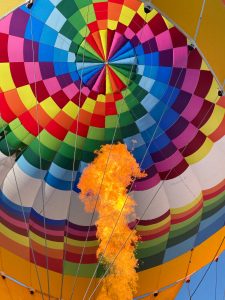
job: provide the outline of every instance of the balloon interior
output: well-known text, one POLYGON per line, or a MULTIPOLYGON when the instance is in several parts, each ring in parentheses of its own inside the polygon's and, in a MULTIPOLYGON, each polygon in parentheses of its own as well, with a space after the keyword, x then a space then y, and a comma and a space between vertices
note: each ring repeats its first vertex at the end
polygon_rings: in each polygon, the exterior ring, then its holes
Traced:
POLYGON ((190 47, 190 41, 171 23, 154 9, 145 9, 143 2, 136 0, 34 0, 31 5, 22 5, 0 19, 0 203, 1 209, 0 250, 0 294, 3 300, 22 299, 115 299, 130 299, 146 295, 150 299, 157 295, 158 299, 174 299, 185 279, 218 256, 224 250, 225 188, 225 99, 208 65, 199 54, 198 47, 190 47))

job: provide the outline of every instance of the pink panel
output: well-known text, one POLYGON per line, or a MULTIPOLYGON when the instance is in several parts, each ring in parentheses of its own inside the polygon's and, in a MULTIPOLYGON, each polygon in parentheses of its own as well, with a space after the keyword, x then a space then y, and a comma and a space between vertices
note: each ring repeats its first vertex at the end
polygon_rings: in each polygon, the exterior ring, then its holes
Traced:
POLYGON ((26 73, 26 75, 28 79, 29 83, 32 83, 42 80, 42 76, 40 70, 39 63, 35 62, 24 62, 26 73))
POLYGON ((197 86, 200 74, 200 70, 194 69, 187 69, 186 72, 184 81, 182 86, 182 90, 186 91, 190 93, 194 93, 195 90, 197 86))
POLYGON ((9 61, 12 62, 24 62, 23 47, 24 49, 24 39, 22 39, 22 38, 9 35, 8 44, 8 51, 9 61), (15 50, 16 48, 16 52, 15 50))
POLYGON ((56 77, 52 77, 54 78, 50 78, 43 81, 47 90, 50 96, 51 95, 52 95, 56 93, 61 90, 61 86, 60 86, 58 81, 56 77))
POLYGON ((178 47, 173 49, 173 66, 176 67, 182 68, 182 67, 186 68, 187 66, 187 62, 188 56, 187 47, 185 46, 181 47, 178 47))
MULTIPOLYGON (((162 33, 157 36, 156 35, 156 40, 159 51, 165 50, 173 48, 173 46, 171 38, 170 31, 168 30, 162 33)), ((147 39, 149 39, 148 36, 147 39)))

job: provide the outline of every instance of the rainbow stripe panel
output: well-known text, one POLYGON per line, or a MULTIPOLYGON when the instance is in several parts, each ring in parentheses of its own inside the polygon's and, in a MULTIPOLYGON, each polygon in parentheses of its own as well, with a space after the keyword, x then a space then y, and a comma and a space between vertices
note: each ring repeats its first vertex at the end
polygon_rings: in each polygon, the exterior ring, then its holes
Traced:
MULTIPOLYGON (((205 240, 224 225, 225 213, 225 139, 225 98, 217 96, 217 84, 197 50, 189 51, 186 37, 154 10, 146 16, 143 4, 137 0, 36 0, 30 10, 23 5, 0 21, 0 167, 1 192, 0 198, 2 225, 1 238, 5 248, 29 260, 33 259, 29 251, 28 234, 32 244, 37 264, 46 267, 45 239, 48 240, 48 259, 49 269, 67 274, 75 274, 78 267, 80 277, 91 277, 97 263, 96 256, 97 243, 94 219, 85 244, 90 218, 79 201, 77 184, 84 167, 94 159, 94 151, 104 144, 120 142, 125 143, 148 176, 134 184, 133 191, 137 204, 136 211, 137 219, 141 219, 137 229, 141 237, 137 252, 139 260, 139 271, 159 265, 188 251, 205 240), (84 244, 86 246, 80 269, 79 264, 84 244), (24 217, 28 225, 27 231, 24 217)), ((102 271, 101 265, 96 276, 100 276, 102 271)))

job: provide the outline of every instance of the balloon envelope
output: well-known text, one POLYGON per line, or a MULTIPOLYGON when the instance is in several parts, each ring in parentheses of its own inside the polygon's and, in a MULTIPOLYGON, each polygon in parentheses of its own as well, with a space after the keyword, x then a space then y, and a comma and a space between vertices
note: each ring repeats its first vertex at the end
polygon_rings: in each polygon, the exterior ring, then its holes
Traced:
MULTIPOLYGON (((78 299, 82 298, 98 263, 96 257, 97 242, 95 223, 97 216, 86 213, 78 195, 77 183, 83 170, 94 158, 94 150, 99 149, 102 144, 120 142, 125 143, 147 175, 144 179, 135 182, 132 192, 137 203, 136 214, 138 221, 137 229, 141 238, 136 254, 139 260, 139 295, 165 289, 175 295, 181 280, 211 260, 218 249, 224 232, 225 201, 224 195, 225 179, 224 97, 218 97, 218 85, 197 50, 189 51, 186 37, 167 20, 154 10, 146 15, 140 1, 121 0, 97 1, 80 0, 72 1, 37 0, 30 11, 23 5, 0 21, 0 95, 1 139, 0 143, 1 217, 1 268, 3 272, 37 291, 35 298, 50 294, 52 298, 78 299)), ((91 285, 90 294, 99 278, 105 273, 101 265, 91 285)), ((11 283, 12 290, 16 291, 16 283, 11 283)))

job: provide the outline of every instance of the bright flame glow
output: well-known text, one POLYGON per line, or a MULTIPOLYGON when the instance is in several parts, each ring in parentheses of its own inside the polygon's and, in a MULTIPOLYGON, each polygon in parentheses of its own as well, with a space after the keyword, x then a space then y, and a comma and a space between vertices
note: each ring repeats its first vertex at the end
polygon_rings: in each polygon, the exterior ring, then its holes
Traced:
POLYGON ((99 247, 97 251, 97 257, 104 264, 106 268, 113 263, 107 275, 103 280, 103 284, 97 299, 100 300, 121 300, 131 300, 137 288, 137 281, 138 277, 136 272, 137 260, 134 253, 138 239, 136 231, 129 228, 128 223, 130 217, 134 217, 134 209, 135 203, 133 199, 127 195, 127 187, 133 182, 134 178, 140 178, 146 175, 140 171, 139 166, 125 145, 121 144, 115 145, 106 145, 96 152, 97 156, 93 162, 84 171, 82 175, 78 186, 81 190, 80 197, 81 201, 85 204, 85 210, 92 213, 95 206, 99 216, 96 222, 97 230, 97 235, 99 242, 99 247), (112 235, 113 228, 117 224, 112 235), (120 214, 119 222, 117 220, 120 214))

